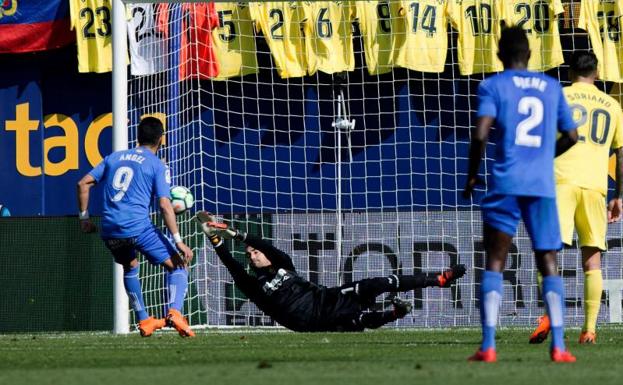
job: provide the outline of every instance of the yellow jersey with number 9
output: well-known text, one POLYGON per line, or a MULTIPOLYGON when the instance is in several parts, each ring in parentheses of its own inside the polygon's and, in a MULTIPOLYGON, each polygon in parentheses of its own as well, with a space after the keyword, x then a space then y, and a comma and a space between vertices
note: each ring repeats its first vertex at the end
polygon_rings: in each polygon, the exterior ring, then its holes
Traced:
POLYGON ((403 0, 401 14, 404 18, 405 27, 402 32, 403 40, 396 59, 396 65, 413 70, 425 72, 443 72, 446 59, 447 47, 447 25, 448 21, 447 8, 448 0, 403 0))
POLYGON ((391 71, 395 61, 397 50, 401 43, 404 37, 404 20, 400 15, 401 5, 399 0, 383 0, 379 1, 369 0, 356 2, 356 11, 364 46, 366 66, 370 75, 387 73, 391 71))
POLYGON ((503 19, 511 25, 517 25, 523 28, 527 33, 530 45, 531 55, 528 65, 528 70, 539 71, 544 71, 558 66, 564 62, 558 26, 558 16, 564 12, 561 0, 503 0, 504 5, 503 10, 503 19))
POLYGON ((562 90, 573 113, 573 117, 578 125, 579 142, 563 154, 555 159, 556 184, 571 184, 583 188, 601 192, 605 197, 607 193, 608 181, 608 172, 610 149, 615 149, 623 146, 623 115, 620 105, 614 98, 599 90, 592 84, 577 82, 562 90))
POLYGON ((70 0, 70 7, 71 29, 75 29, 76 32, 79 68, 79 72, 98 72, 96 73, 108 72, 112 70, 112 23, 111 0, 70 0))

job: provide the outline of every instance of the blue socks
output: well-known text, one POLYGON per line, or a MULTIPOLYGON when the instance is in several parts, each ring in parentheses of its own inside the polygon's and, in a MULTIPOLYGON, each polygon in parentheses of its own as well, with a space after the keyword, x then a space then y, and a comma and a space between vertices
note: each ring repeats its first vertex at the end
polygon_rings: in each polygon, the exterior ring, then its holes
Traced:
POLYGON ((559 276, 547 276, 543 278, 543 297, 550 320, 552 335, 552 339, 551 348, 558 348, 565 351, 564 336, 564 287, 562 278, 559 276))
POLYGON ((480 301, 480 311, 483 336, 481 347, 481 352, 491 348, 495 348, 495 335, 499 309, 503 293, 503 278, 502 273, 487 270, 484 272, 481 284, 480 301))
POLYGON ((183 268, 179 268, 166 273, 166 276, 168 284, 168 292, 169 296, 168 301, 168 308, 177 310, 181 312, 183 308, 186 292, 188 284, 188 271, 183 268))
POLYGON ((128 271, 124 271, 124 286, 129 298, 130 305, 134 311, 138 321, 141 321, 149 317, 147 312, 145 306, 141 289, 141 285, 139 279, 139 270, 138 266, 128 271))

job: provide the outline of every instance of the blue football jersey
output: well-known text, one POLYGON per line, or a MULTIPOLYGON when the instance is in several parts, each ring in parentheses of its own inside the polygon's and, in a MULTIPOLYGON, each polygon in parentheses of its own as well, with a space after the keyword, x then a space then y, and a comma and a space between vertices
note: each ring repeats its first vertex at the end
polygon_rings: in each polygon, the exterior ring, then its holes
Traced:
POLYGON ((149 206, 153 198, 169 197, 170 181, 170 176, 168 167, 148 149, 140 147, 133 149, 115 152, 109 155, 89 173, 99 183, 103 184, 103 202, 102 238, 126 238, 138 236, 148 227, 152 225, 149 215, 149 206))
POLYGON ((558 131, 569 131, 576 128, 571 111, 564 97, 561 86, 557 80, 546 75, 525 70, 505 70, 505 71, 482 81, 478 90, 479 100, 478 117, 487 116, 495 118, 495 131, 492 136, 492 141, 496 144, 491 184, 488 193, 524 196, 555 197, 554 166, 555 146, 558 131))

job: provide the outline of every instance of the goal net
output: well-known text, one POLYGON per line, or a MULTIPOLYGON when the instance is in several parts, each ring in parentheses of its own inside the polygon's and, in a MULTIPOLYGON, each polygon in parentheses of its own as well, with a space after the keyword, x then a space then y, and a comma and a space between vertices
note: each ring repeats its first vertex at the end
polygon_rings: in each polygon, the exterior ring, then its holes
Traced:
MULTIPOLYGON (((493 1, 423 1, 241 2, 228 3, 126 2, 131 65, 128 70, 128 116, 132 146, 139 118, 152 114, 166 123, 166 144, 160 154, 172 169, 173 184, 188 186, 197 200, 194 209, 215 212, 236 228, 263 236, 291 256, 299 273, 313 282, 331 287, 368 277, 435 271, 456 263, 466 264, 469 273, 450 289, 431 288, 399 294, 414 304, 413 312, 393 325, 399 327, 446 327, 479 325, 478 294, 484 261, 479 203, 485 190, 478 190, 472 200, 462 199, 461 192, 466 176, 470 129, 475 124, 476 88, 491 68, 469 64, 493 53, 486 48, 476 48, 473 59, 460 46, 469 34, 483 46, 499 32, 493 1), (390 34, 419 34, 415 44, 398 52, 400 39, 382 40, 390 34), (448 4, 466 5, 451 17, 448 4)), ((275 325, 236 289, 228 272, 193 222, 191 211, 179 217, 182 234, 195 251, 185 311, 193 325, 220 326, 275 325)), ((525 1, 513 1, 516 22, 538 32, 541 49, 532 51, 543 71, 567 82, 566 66, 557 57, 556 41, 560 41, 562 56, 591 45, 587 32, 578 28, 580 1, 563 1, 561 14, 554 1, 525 1)), ((504 276, 504 295, 499 318, 502 325, 531 325, 544 310, 536 280, 536 269, 528 235, 521 226, 512 246, 504 276)), ((620 289, 607 290, 622 282, 621 225, 612 225, 608 231, 609 250, 602 265, 606 288, 599 322, 621 321, 620 289)), ((583 278, 580 252, 575 245, 559 254, 559 263, 565 283, 568 324, 578 326, 583 321, 583 278)), ((150 313, 162 317, 165 299, 161 269, 142 263, 142 283, 150 313)), ((237 259, 246 264, 241 243, 228 244, 237 259)), ((618 84, 600 81, 600 89, 619 95, 618 84)), ((619 37, 618 25, 608 15, 606 31, 619 37)), ((387 297, 380 296, 374 309, 390 308, 387 297)), ((489 154, 482 170, 489 175, 491 158, 489 154)))

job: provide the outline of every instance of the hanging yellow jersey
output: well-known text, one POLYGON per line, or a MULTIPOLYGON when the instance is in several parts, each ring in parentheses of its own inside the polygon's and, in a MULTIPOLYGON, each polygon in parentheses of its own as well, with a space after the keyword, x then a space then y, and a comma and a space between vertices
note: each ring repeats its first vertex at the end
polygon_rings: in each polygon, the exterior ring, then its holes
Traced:
POLYGON ((255 22, 257 31, 262 32, 269 46, 275 64, 282 78, 298 77, 305 76, 307 71, 307 62, 305 48, 305 38, 301 29, 305 16, 302 4, 296 1, 269 1, 249 3, 251 17, 255 22))
POLYGON ((404 21, 404 30, 400 32, 404 37, 398 50, 396 61, 396 65, 413 70, 425 72, 443 72, 447 53, 447 27, 448 21, 447 6, 448 0, 401 0, 402 9, 401 13, 404 21))
POLYGON ((379 1, 369 0, 356 2, 356 13, 363 41, 366 65, 370 75, 387 73, 391 71, 394 65, 396 54, 404 39, 404 19, 400 17, 401 3, 399 0, 383 0, 379 1))
POLYGON ((70 7, 71 29, 76 30, 79 72, 98 72, 96 73, 109 72, 112 70, 112 23, 111 0, 70 0, 70 7))
POLYGON ((241 2, 215 2, 215 8, 218 18, 218 27, 212 30, 213 44, 214 50, 219 66, 219 74, 213 80, 224 80, 233 77, 257 73, 258 70, 254 32, 248 4, 241 2))
POLYGON ((587 31, 590 38, 593 51, 598 59, 598 63, 599 75, 601 79, 610 81, 619 82, 623 81, 623 59, 621 56, 622 43, 620 29, 620 17, 618 13, 617 5, 614 0, 606 1, 600 1, 584 0, 581 4, 578 27, 587 31))
POLYGON ((539 71, 544 71, 558 66, 564 62, 560 40, 558 24, 559 15, 565 12, 564 11, 561 0, 502 0, 504 4, 503 10, 503 18, 509 25, 517 25, 523 28, 527 33, 530 45, 531 55, 528 65, 528 70, 539 71))
POLYGON ((577 82, 563 89, 566 98, 572 110, 574 118, 578 124, 578 143, 555 160, 555 167, 556 183, 572 184, 582 188, 589 189, 601 192, 605 197, 607 193, 608 169, 610 150, 623 147, 623 115, 620 104, 612 97, 601 91, 591 84, 577 82))
POLYGON ((304 1, 305 21, 304 26, 308 69, 308 73, 312 76, 317 70, 329 74, 346 71, 352 71, 354 67, 353 37, 352 30, 352 22, 355 16, 355 2, 347 1, 304 1))
POLYGON ((454 28, 459 32, 458 39, 458 56, 460 72, 463 76, 475 73, 498 72, 503 70, 503 65, 497 56, 499 39, 501 34, 502 0, 448 0, 448 13, 454 28))

